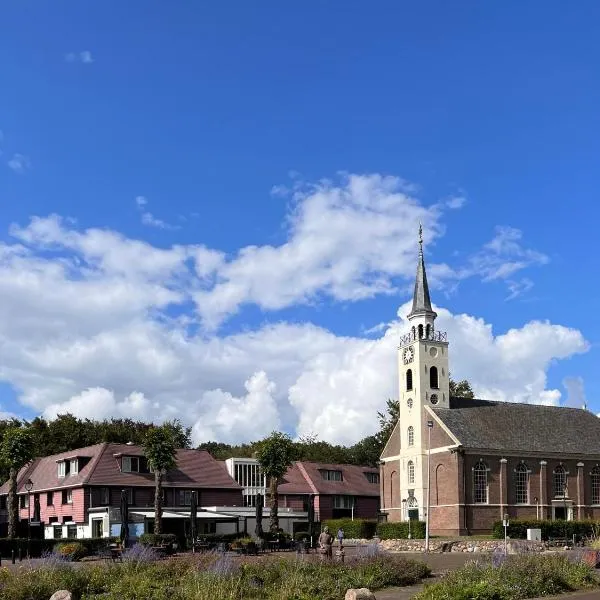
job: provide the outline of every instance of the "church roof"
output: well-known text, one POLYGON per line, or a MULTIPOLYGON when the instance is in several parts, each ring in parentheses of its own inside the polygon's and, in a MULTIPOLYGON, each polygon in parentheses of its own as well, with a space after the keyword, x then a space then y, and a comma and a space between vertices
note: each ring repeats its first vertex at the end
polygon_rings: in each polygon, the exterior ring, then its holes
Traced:
POLYGON ((477 449, 527 453, 589 455, 600 456, 600 418, 585 409, 505 402, 451 398, 450 408, 432 408, 435 414, 459 441, 463 447, 477 449))
POLYGON ((422 226, 419 229, 419 253, 416 277, 414 288, 412 308, 409 317, 416 314, 431 313, 435 314, 432 308, 427 278, 422 246, 422 226))

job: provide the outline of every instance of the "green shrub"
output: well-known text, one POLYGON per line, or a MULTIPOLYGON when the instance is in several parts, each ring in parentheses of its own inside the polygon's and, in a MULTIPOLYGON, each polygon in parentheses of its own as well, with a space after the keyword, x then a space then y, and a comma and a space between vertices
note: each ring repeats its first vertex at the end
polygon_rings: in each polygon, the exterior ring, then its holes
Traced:
POLYGON ((88 554, 88 552, 84 544, 76 541, 69 541, 65 542, 56 544, 55 548, 55 552, 60 555, 72 561, 78 561, 88 554))
POLYGON ((344 531, 344 537, 347 539, 370 539, 374 536, 377 523, 373 520, 343 518, 345 519, 337 519, 325 520, 322 522, 322 526, 328 526, 331 534, 336 537, 338 529, 342 528, 344 531))
POLYGON ((583 562, 574 562, 561 555, 543 556, 510 556, 499 566, 495 567, 491 564, 474 561, 455 571, 449 573, 437 583, 426 585, 424 590, 415 596, 413 600, 511 600, 519 600, 541 596, 551 596, 588 587, 598 586, 598 582, 591 567, 583 562))
MULTIPOLYGON (((542 540, 547 540, 551 538, 566 538, 571 539, 573 535, 580 537, 584 536, 589 537, 593 536, 600 524, 594 521, 534 520, 520 520, 516 519, 509 521, 509 526, 507 530, 507 535, 513 539, 526 539, 527 529, 530 528, 541 529, 542 540)), ((500 539, 504 538, 504 529, 502 521, 496 521, 493 526, 493 537, 500 539)))
MULTIPOLYGON (((409 525, 407 521, 403 522, 383 522, 377 524, 376 535, 381 539, 407 539, 409 532, 409 525)), ((413 520, 410 523, 410 531, 412 539, 423 539, 425 536, 425 522, 413 520)))
POLYGON ((171 546, 177 542, 177 536, 174 534, 142 534, 139 538, 139 543, 143 545, 150 546, 171 546))

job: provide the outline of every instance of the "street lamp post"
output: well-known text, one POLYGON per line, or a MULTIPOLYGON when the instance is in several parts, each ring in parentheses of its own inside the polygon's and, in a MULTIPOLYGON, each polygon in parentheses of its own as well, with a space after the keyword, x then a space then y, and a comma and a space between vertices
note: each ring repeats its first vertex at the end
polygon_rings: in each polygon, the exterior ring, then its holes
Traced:
POLYGON ((568 485, 565 483, 563 494, 564 511, 565 519, 565 543, 568 543, 568 518, 567 505, 568 489, 568 485))
POLYGON ((33 483, 30 478, 25 482, 24 486, 27 493, 28 518, 28 536, 27 549, 27 553, 28 559, 30 556, 30 550, 31 528, 31 508, 30 493, 33 487, 33 483))
POLYGON ((426 523, 425 552, 428 553, 429 551, 429 539, 430 533, 429 529, 430 519, 430 491, 431 471, 430 467, 431 447, 431 431, 433 427, 433 423, 432 419, 427 421, 428 433, 428 444, 427 477, 427 487, 426 510, 426 523))

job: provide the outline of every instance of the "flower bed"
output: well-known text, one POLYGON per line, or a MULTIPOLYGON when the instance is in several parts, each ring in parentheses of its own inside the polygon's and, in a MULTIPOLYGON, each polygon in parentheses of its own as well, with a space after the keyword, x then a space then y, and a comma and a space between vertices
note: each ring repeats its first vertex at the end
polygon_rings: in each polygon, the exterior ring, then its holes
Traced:
POLYGON ((462 568, 448 574, 437 583, 426 585, 425 590, 415 596, 414 600, 511 600, 516 600, 555 595, 571 591, 598 586, 598 581, 591 567, 583 561, 570 559, 565 555, 499 556, 490 562, 474 561, 462 568))
POLYGON ((318 557, 305 555, 295 560, 276 560, 265 558, 249 562, 236 560, 229 554, 208 553, 184 559, 162 561, 128 560, 120 564, 98 564, 76 568, 67 563, 50 562, 34 569, 0 570, 0 586, 2 600, 47 600, 57 590, 66 589, 72 592, 74 600, 138 600, 142 598, 154 600, 271 600, 341 600, 348 588, 378 588, 415 584, 430 575, 430 569, 423 563, 375 552, 374 555, 360 556, 343 563, 324 561, 318 557))

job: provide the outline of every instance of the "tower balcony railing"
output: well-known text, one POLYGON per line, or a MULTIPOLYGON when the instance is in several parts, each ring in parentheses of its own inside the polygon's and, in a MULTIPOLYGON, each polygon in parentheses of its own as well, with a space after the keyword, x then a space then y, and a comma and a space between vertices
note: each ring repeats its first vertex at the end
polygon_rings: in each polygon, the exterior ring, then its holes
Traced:
POLYGON ((447 342, 447 332, 437 331, 435 330, 428 333, 424 333, 420 336, 418 332, 411 331, 400 337, 400 346, 403 346, 409 344, 418 340, 422 340, 438 342, 447 342))

